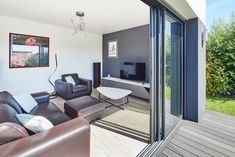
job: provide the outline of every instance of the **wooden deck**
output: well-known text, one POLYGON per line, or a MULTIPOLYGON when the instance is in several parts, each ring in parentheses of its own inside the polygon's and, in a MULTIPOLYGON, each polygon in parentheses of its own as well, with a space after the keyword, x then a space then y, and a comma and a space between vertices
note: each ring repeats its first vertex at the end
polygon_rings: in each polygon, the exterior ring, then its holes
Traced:
POLYGON ((182 156, 189 157, 197 157, 195 156, 204 157, 212 157, 210 156, 219 157, 235 157, 235 116, 231 116, 211 111, 206 111, 201 119, 200 123, 195 123, 187 121, 183 121, 182 125, 174 136, 167 145, 162 152, 160 156, 163 157, 178 157, 182 156))

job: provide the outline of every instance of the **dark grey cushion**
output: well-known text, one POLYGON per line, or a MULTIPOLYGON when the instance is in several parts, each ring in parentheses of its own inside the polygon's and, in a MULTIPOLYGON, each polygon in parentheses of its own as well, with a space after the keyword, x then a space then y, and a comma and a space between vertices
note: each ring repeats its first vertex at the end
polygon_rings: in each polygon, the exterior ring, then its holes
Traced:
POLYGON ((13 97, 9 92, 5 91, 1 92, 0 93, 0 103, 8 104, 10 106, 15 110, 17 111, 15 112, 21 113, 23 112, 21 108, 18 103, 17 103, 13 97))
POLYGON ((0 104, 0 123, 8 122, 12 122, 15 123, 20 124, 20 123, 16 117, 16 114, 18 114, 16 110, 11 107, 10 105, 6 104, 0 104))
POLYGON ((87 91, 88 90, 88 86, 84 85, 75 85, 77 86, 73 86, 73 93, 78 93, 83 91, 87 91))

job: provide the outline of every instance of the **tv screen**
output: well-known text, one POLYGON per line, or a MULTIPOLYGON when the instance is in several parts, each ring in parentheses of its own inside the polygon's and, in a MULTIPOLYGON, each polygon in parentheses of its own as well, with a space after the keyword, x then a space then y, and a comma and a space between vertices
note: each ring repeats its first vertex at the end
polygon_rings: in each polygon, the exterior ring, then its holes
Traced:
POLYGON ((141 81, 145 81, 146 77, 145 79, 146 71, 146 64, 144 63, 136 63, 136 80, 141 81))
POLYGON ((120 78, 125 79, 140 81, 145 81, 146 66, 145 63, 140 63, 136 62, 138 63, 130 62, 124 62, 122 65, 122 69, 120 71, 120 78))

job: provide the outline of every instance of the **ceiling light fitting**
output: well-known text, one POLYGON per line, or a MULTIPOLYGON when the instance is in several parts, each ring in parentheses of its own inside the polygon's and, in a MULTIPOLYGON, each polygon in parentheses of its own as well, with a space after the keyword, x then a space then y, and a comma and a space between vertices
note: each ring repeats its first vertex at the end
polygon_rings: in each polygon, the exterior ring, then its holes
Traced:
POLYGON ((85 37, 86 35, 86 24, 84 19, 85 13, 81 11, 77 11, 75 14, 78 18, 78 24, 75 24, 74 20, 72 18, 71 22, 74 30, 73 35, 75 35, 79 33, 79 32, 84 33, 85 37))

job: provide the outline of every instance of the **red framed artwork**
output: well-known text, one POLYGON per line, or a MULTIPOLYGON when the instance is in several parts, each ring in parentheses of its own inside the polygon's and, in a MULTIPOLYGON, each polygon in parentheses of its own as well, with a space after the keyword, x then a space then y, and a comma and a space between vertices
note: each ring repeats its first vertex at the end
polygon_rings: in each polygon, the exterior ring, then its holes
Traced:
POLYGON ((9 68, 22 68, 43 67, 49 67, 49 46, 50 40, 49 42, 49 37, 45 37, 32 35, 19 34, 15 33, 9 33, 9 68))

